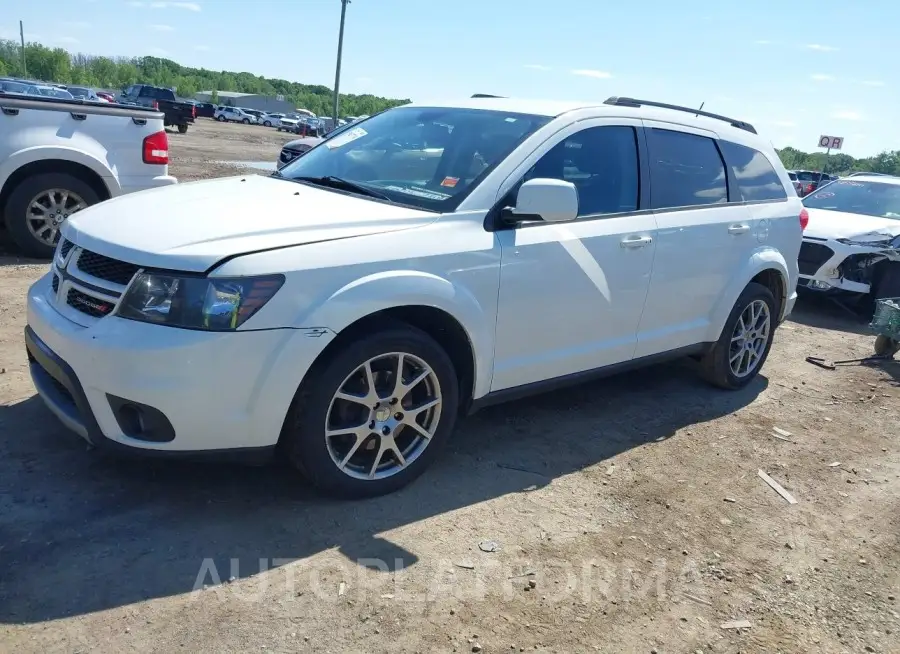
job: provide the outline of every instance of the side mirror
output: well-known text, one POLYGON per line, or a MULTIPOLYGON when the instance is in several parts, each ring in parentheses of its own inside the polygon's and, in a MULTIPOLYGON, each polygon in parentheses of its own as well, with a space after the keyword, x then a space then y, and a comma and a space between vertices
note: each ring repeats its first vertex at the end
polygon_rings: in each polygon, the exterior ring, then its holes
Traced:
POLYGON ((547 178, 536 178, 524 182, 518 189, 515 207, 504 209, 503 217, 507 222, 516 223, 523 221, 566 222, 574 221, 578 214, 578 193, 574 184, 562 180, 547 178))

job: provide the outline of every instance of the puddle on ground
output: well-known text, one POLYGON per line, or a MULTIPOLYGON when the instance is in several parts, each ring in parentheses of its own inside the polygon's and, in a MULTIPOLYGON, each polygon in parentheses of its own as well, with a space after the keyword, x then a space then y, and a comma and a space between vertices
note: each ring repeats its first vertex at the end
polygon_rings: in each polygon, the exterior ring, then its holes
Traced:
POLYGON ((276 166, 275 162, 255 161, 218 161, 214 163, 233 166, 237 168, 251 168, 268 172, 272 172, 276 170, 276 166))

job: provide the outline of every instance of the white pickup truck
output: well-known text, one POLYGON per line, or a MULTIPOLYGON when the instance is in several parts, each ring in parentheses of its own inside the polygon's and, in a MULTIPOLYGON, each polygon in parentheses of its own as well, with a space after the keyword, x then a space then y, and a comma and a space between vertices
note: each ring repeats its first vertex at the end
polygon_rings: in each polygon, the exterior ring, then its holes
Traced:
POLYGON ((0 213, 11 238, 26 256, 50 259, 59 237, 60 224, 72 213, 107 199, 136 191, 175 184, 177 180, 168 174, 168 140, 161 113, 151 109, 106 105, 74 100, 59 100, 0 93, 0 213))

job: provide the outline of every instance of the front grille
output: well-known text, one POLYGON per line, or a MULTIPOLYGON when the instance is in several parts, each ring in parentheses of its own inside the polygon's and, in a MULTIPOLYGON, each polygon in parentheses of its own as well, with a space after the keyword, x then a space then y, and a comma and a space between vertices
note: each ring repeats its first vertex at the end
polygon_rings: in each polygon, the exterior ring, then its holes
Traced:
POLYGON ((53 275, 52 284, 52 289, 54 294, 58 293, 59 287, 59 276, 54 273, 53 275))
POLYGON ((74 244, 70 241, 63 239, 60 248, 60 253, 62 260, 66 257, 72 248, 74 244))
POLYGON ((67 294, 66 302, 70 306, 83 313, 96 318, 101 318, 110 314, 114 308, 114 304, 106 301, 86 294, 74 288, 70 288, 67 294))
POLYGON ((110 258, 84 249, 79 256, 77 266, 79 270, 94 277, 120 285, 127 285, 140 267, 136 265, 110 258))
POLYGON ((818 271, 820 267, 834 255, 834 251, 825 245, 803 241, 801 245, 798 261, 800 274, 813 275, 818 271))

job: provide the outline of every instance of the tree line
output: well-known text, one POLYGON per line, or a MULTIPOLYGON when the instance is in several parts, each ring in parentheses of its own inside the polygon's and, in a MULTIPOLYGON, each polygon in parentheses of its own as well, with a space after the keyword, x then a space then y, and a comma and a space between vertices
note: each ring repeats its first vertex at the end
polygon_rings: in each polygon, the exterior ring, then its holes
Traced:
POLYGON ((803 170, 822 171, 831 174, 843 175, 852 172, 871 172, 895 175, 900 175, 900 150, 888 151, 869 157, 857 159, 849 155, 841 153, 832 154, 828 156, 823 152, 807 153, 792 147, 787 147, 777 152, 788 170, 803 170))
MULTIPOLYGON (((81 53, 73 54, 62 48, 50 48, 35 42, 25 44, 25 70, 22 65, 21 48, 18 42, 11 40, 0 40, 0 77, 21 77, 55 83, 80 85, 112 90, 120 90, 136 82, 175 89, 178 96, 191 99, 199 91, 225 91, 258 94, 271 96, 282 95, 296 106, 307 109, 319 115, 331 115, 334 91, 326 86, 302 84, 279 79, 271 79, 245 72, 213 71, 182 66, 172 60, 156 57, 106 57, 81 53)), ((409 99, 391 99, 372 95, 340 94, 341 115, 370 115, 388 108, 408 103, 409 99)))
MULTIPOLYGON (((270 95, 282 95, 294 104, 320 115, 330 115, 334 93, 327 86, 302 84, 279 79, 271 79, 245 72, 213 71, 182 66, 169 59, 154 57, 106 57, 80 53, 72 54, 62 48, 50 48, 37 43, 27 43, 26 49, 27 76, 33 79, 117 90, 138 82, 172 88, 182 97, 191 98, 199 91, 226 91, 270 95)), ((840 153, 826 157, 824 152, 806 153, 791 146, 777 151, 786 168, 822 171, 837 175, 860 171, 900 175, 900 151, 886 151, 874 156, 859 159, 840 153)), ((371 95, 341 94, 340 105, 342 115, 370 115, 388 108, 408 103, 409 99, 392 99, 371 95)), ((0 76, 25 77, 19 43, 11 40, 0 40, 0 76)))

